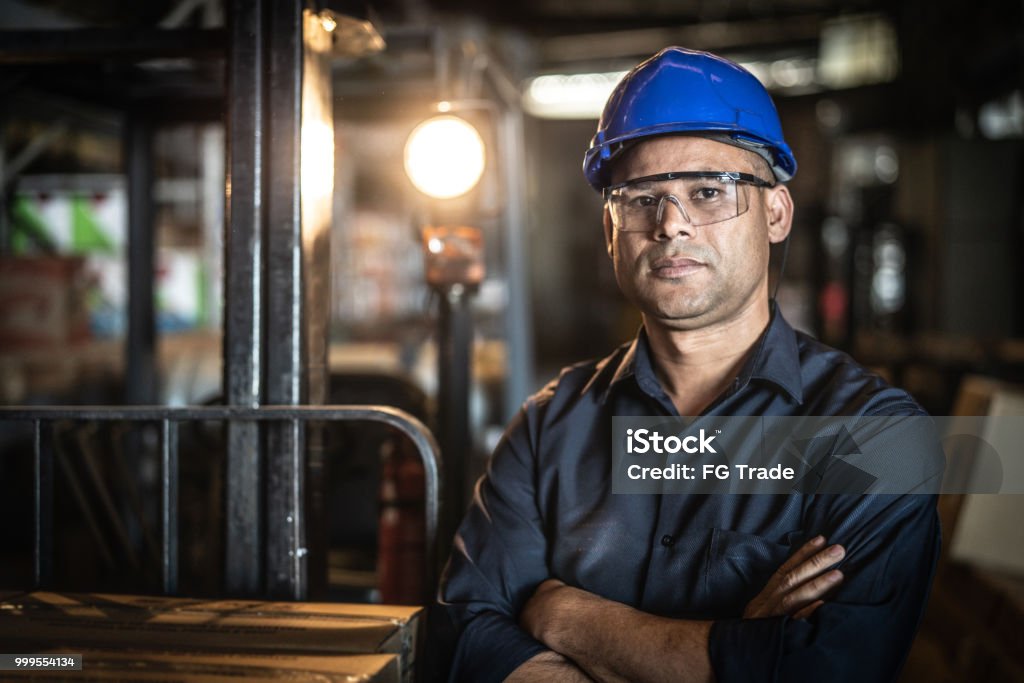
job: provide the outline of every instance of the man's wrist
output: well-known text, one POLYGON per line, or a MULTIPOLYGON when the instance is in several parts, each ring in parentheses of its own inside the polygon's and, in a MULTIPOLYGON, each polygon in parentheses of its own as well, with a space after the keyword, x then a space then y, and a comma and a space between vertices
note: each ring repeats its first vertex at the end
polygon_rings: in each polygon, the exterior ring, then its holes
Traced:
POLYGON ((539 641, 548 647, 554 649, 553 641, 557 632, 558 608, 558 602, 560 590, 565 585, 560 582, 549 579, 538 586, 522 611, 519 621, 522 628, 539 641))
POLYGON ((572 662, 560 654, 549 650, 538 654, 518 667, 510 676, 505 679, 505 683, 531 683, 538 680, 556 680, 566 683, 586 682, 592 680, 578 667, 572 662))
POLYGON ((564 654, 569 646, 565 639, 575 630, 571 621, 576 613, 573 606, 584 593, 578 589, 562 584, 549 588, 546 598, 546 604, 540 640, 551 649, 564 654))

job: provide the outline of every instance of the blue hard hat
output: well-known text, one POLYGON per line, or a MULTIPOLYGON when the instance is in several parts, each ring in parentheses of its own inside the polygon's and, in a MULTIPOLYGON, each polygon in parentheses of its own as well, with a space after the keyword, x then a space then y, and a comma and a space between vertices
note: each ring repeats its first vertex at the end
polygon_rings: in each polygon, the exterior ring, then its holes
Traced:
POLYGON ((647 137, 675 133, 706 133, 709 137, 756 152, 767 160, 778 181, 787 181, 796 173, 797 164, 790 148, 784 140, 781 125, 772 99, 762 84, 749 72, 733 62, 708 53, 669 46, 637 66, 620 81, 606 103, 597 131, 585 156, 583 167, 586 178, 594 188, 601 190, 610 184, 610 162, 624 147, 626 143, 647 137))

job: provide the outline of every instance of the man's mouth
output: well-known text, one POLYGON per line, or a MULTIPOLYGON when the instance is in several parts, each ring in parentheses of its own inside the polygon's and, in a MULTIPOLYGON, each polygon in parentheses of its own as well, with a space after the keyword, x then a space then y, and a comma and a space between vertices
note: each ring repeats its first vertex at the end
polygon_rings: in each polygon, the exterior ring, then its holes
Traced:
POLYGON ((655 260, 651 265, 651 270, 654 276, 659 278, 672 279, 683 277, 693 274, 702 270, 707 267, 705 263, 695 258, 683 256, 676 256, 674 257, 665 257, 655 260))

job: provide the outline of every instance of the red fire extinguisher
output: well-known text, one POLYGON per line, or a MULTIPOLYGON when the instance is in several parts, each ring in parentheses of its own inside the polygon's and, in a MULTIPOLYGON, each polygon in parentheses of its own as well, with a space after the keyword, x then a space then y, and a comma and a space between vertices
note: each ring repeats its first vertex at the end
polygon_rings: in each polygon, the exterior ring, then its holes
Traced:
POLYGON ((383 443, 381 448, 382 466, 381 474, 377 572, 381 601, 386 604, 424 604, 425 535, 425 476, 423 466, 411 442, 403 437, 392 437, 383 443))

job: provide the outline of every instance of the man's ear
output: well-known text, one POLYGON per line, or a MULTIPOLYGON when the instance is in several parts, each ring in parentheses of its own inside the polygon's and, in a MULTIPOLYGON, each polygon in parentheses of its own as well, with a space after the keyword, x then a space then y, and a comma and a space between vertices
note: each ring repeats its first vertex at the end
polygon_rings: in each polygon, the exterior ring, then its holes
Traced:
POLYGON ((792 198, 786 186, 779 183, 776 187, 765 189, 765 204, 769 243, 780 243, 789 235, 792 225, 794 211, 792 198))
POLYGON ((606 244, 606 250, 609 258, 613 258, 612 232, 613 230, 610 212, 606 205, 603 211, 603 227, 606 244))

